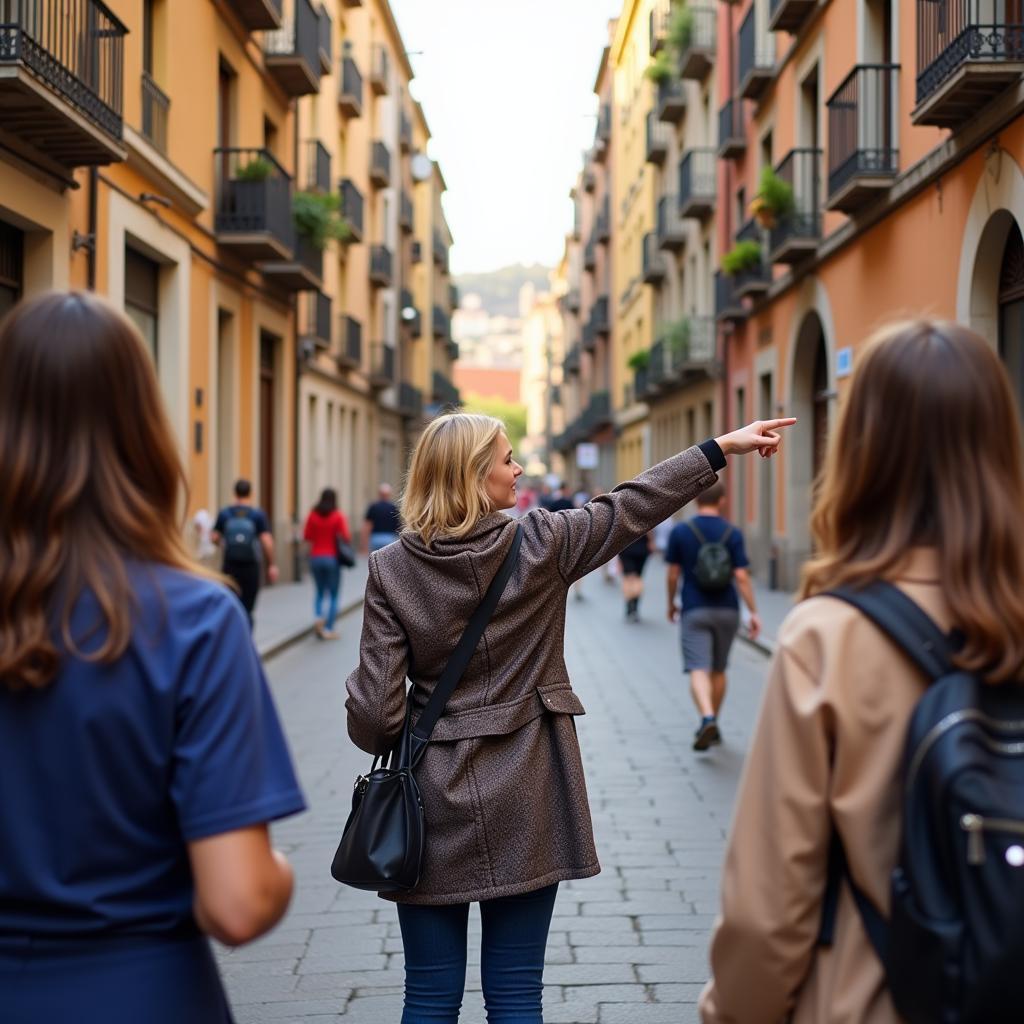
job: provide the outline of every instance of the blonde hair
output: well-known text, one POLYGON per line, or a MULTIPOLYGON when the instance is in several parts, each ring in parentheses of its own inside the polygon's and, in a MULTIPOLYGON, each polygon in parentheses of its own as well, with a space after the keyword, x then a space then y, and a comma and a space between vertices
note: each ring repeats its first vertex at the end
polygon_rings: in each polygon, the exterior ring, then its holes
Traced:
POLYGON ((956 664, 995 683, 1019 678, 1024 668, 1024 550, 1020 542, 1020 511, 1024 504, 1024 462, 1017 411, 1007 375, 996 353, 977 335, 961 325, 933 320, 894 324, 877 333, 860 356, 821 475, 811 522, 816 552, 803 570, 802 598, 844 585, 856 587, 875 579, 897 576, 911 547, 929 546, 937 549, 942 589, 964 641, 956 664))
POLYGON ((493 461, 495 442, 505 428, 501 421, 487 415, 467 413, 454 413, 441 416, 431 422, 422 433, 413 452, 401 504, 405 532, 418 534, 428 545, 438 536, 461 537, 467 535, 481 518, 493 510, 486 490, 486 480, 493 461))

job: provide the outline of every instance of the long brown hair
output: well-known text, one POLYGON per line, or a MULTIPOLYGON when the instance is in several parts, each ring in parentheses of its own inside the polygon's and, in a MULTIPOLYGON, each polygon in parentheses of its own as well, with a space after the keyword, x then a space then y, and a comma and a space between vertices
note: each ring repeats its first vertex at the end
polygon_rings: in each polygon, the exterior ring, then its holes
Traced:
POLYGON ((0 683, 11 689, 46 686, 58 671, 60 658, 55 632, 59 630, 64 650, 83 657, 70 629, 70 613, 83 588, 93 591, 103 619, 102 643, 87 657, 106 663, 122 655, 131 636, 134 604, 125 565, 129 557, 202 573, 186 552, 181 529, 186 494, 185 479, 152 364, 139 333, 125 316, 92 294, 53 293, 20 304, 0 324, 0 683))
POLYGON ((1008 380, 998 356, 977 334, 954 323, 925 320, 893 325, 879 332, 861 355, 827 455, 812 516, 816 554, 803 570, 802 597, 844 584, 856 586, 877 578, 894 578, 912 548, 926 546, 937 550, 940 580, 954 620, 966 639, 957 663, 994 683, 1022 677, 1024 668, 1024 475, 1018 414, 1008 380))

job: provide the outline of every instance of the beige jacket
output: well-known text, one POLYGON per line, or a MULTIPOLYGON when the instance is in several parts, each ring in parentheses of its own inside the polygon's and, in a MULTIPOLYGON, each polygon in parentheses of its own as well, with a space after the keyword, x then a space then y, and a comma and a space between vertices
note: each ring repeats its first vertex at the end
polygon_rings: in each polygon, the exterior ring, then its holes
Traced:
MULTIPOLYGON (((553 513, 538 509, 519 519, 524 535, 517 566, 458 687, 450 698, 416 773, 428 826, 423 869, 417 890, 390 897, 403 902, 437 904, 476 901, 531 891, 564 879, 587 877, 599 871, 575 720, 584 710, 570 683, 563 656, 566 595, 570 584, 607 561, 716 481, 715 469, 700 447, 693 447, 577 509, 553 513)), ((467 537, 438 539, 429 546, 410 534, 370 556, 359 664, 347 681, 348 732, 355 743, 373 754, 393 748, 404 724, 407 676, 415 681, 413 719, 419 716, 467 622, 512 544, 516 522, 500 513, 483 517, 467 537)), ((721 469, 725 461, 715 444, 710 455, 721 469)))
MULTIPOLYGON (((790 1019, 796 1024, 893 1024, 899 1020, 886 990, 882 967, 869 944, 847 886, 842 888, 833 948, 816 947, 832 822, 838 827, 855 881, 879 909, 888 916, 890 876, 897 858, 900 835, 899 770, 909 718, 926 685, 923 676, 881 632, 846 602, 820 596, 797 605, 783 624, 752 747, 745 765, 722 877, 722 912, 711 943, 712 979, 701 996, 700 1009, 704 1024, 773 1024, 790 1019)), ((952 626, 939 584, 935 552, 919 548, 912 552, 896 583, 946 630, 952 626)))

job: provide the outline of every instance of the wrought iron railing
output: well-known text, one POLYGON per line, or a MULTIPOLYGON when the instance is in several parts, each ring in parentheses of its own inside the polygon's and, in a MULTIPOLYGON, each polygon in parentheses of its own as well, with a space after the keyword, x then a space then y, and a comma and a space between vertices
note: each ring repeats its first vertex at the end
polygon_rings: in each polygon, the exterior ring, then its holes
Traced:
POLYGON ((759 71, 770 71, 774 66, 775 55, 774 48, 774 39, 770 33, 758 30, 757 19, 757 4, 751 4, 739 30, 739 80, 741 84, 751 73, 759 71))
POLYGON ((320 65, 319 50, 320 46, 320 15, 309 0, 294 0, 293 9, 290 17, 286 14, 281 28, 266 32, 263 37, 265 54, 273 56, 294 57, 303 60, 312 71, 319 77, 320 65))
POLYGON ((391 174, 391 155, 389 150, 385 143, 379 140, 372 142, 371 151, 371 171, 383 179, 390 180, 391 174))
POLYGON ((350 100, 354 107, 361 111, 364 98, 364 89, 362 75, 354 59, 350 56, 344 56, 341 62, 341 78, 339 94, 342 98, 350 100))
POLYGON ((305 188, 325 192, 331 191, 331 158, 329 152, 322 142, 315 140, 307 140, 305 157, 306 163, 305 188))
POLYGON ((389 53, 383 44, 374 43, 371 58, 371 77, 376 87, 386 92, 388 88, 389 78, 389 53))
POLYGON ((667 35, 670 16, 669 3, 664 0, 659 0, 651 10, 649 16, 649 36, 650 42, 649 51, 651 55, 656 54, 664 45, 667 35))
POLYGON ((393 382, 395 375, 395 351, 392 345, 385 342, 375 342, 373 349, 371 374, 376 380, 384 382, 393 382))
POLYGON ((446 338, 450 333, 451 326, 449 318, 440 305, 435 304, 432 308, 432 328, 434 336, 440 338, 446 338))
POLYGON ((591 308, 590 321, 597 333, 607 335, 610 330, 609 305, 609 297, 606 295, 600 295, 595 301, 591 308))
POLYGON ((142 115, 142 135, 160 152, 166 155, 168 144, 168 120, 170 99, 157 85, 149 73, 143 71, 141 81, 142 115))
POLYGON ((898 150, 895 145, 899 65, 891 64, 856 65, 827 102, 828 115, 829 195, 836 193, 856 175, 889 176, 898 172, 898 150))
POLYGON ((421 390, 407 381, 402 381, 399 386, 398 393, 398 406, 401 413, 408 418, 419 418, 423 412, 423 395, 421 390))
POLYGON ((15 0, 0 4, 0 65, 22 63, 42 82, 111 136, 120 139, 122 135, 124 40, 127 30, 120 20, 100 0, 15 0))
POLYGON ((340 198, 340 212, 359 239, 363 236, 364 228, 364 201, 362 193, 351 179, 341 179, 339 186, 340 198))
POLYGON ((325 74, 329 74, 333 64, 332 49, 332 34, 333 23, 325 4, 321 3, 319 12, 318 27, 318 52, 321 70, 325 74))
POLYGON ((216 177, 215 231, 231 233, 250 233, 267 232, 287 247, 291 245, 293 234, 291 203, 291 178, 268 150, 251 148, 219 148, 214 150, 216 177))
POLYGON ((662 279, 665 274, 657 232, 649 232, 644 236, 643 243, 642 272, 645 279, 657 278, 662 279))
POLYGON ((391 283, 393 276, 393 259, 391 250, 381 243, 371 246, 370 265, 370 274, 375 278, 386 280, 387 284, 391 283))
POLYGON ((720 318, 742 316, 743 312, 742 300, 736 295, 735 282, 733 278, 721 271, 716 271, 715 276, 715 308, 716 316, 720 318))
POLYGON ((302 337, 310 338, 320 347, 326 347, 330 345, 331 339, 331 298, 321 291, 314 291, 306 294, 303 306, 303 321, 301 333, 302 337))
POLYGON ((342 353, 353 366, 359 366, 362 362, 362 323, 348 314, 342 316, 342 353))
POLYGON ((668 125, 661 121, 654 111, 649 111, 646 120, 646 159, 650 161, 661 162, 667 154, 671 136, 671 130, 668 125))
POLYGON ((728 143, 743 139, 743 120, 742 101, 737 97, 732 97, 719 109, 718 124, 718 139, 720 147, 728 143))
POLYGON ((680 63, 684 63, 686 54, 693 49, 709 50, 714 51, 716 42, 718 11, 713 7, 698 6, 687 3, 690 21, 690 27, 688 36, 680 52, 680 63))
POLYGON ((797 148, 790 151, 775 169, 775 174, 790 187, 793 199, 793 210, 779 217, 776 225, 770 231, 770 243, 773 253, 792 238, 811 239, 819 238, 821 233, 821 173, 822 153, 821 149, 797 148))
POLYGON ((684 209, 692 200, 714 201, 717 191, 717 166, 716 155, 713 150, 701 148, 687 151, 679 163, 679 209, 684 209))
POLYGON ((414 208, 412 199, 407 192, 403 190, 400 195, 400 200, 399 223, 403 230, 410 232, 414 229, 414 208))
POLYGON ((432 391, 434 400, 444 407, 456 407, 461 405, 461 395, 459 390, 443 372, 435 370, 432 377, 432 391))

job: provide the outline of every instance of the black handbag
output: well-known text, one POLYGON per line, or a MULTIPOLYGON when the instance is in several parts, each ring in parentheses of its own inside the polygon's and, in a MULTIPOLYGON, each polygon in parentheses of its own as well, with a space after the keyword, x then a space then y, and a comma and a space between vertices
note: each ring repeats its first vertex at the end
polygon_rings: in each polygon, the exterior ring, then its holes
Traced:
POLYGON ((346 568, 353 568, 356 563, 356 557, 355 552, 351 545, 340 536, 336 536, 336 556, 339 566, 346 568))
POLYGON ((357 776, 353 794, 352 807, 330 869, 335 880, 358 889, 381 892, 399 892, 414 888, 419 882, 426 834, 423 805, 414 774, 438 719, 463 675, 515 567, 522 541, 522 527, 517 524, 512 545, 483 599, 474 612, 415 726, 410 728, 411 700, 408 704, 406 723, 397 747, 386 758, 375 757, 369 774, 357 776))

